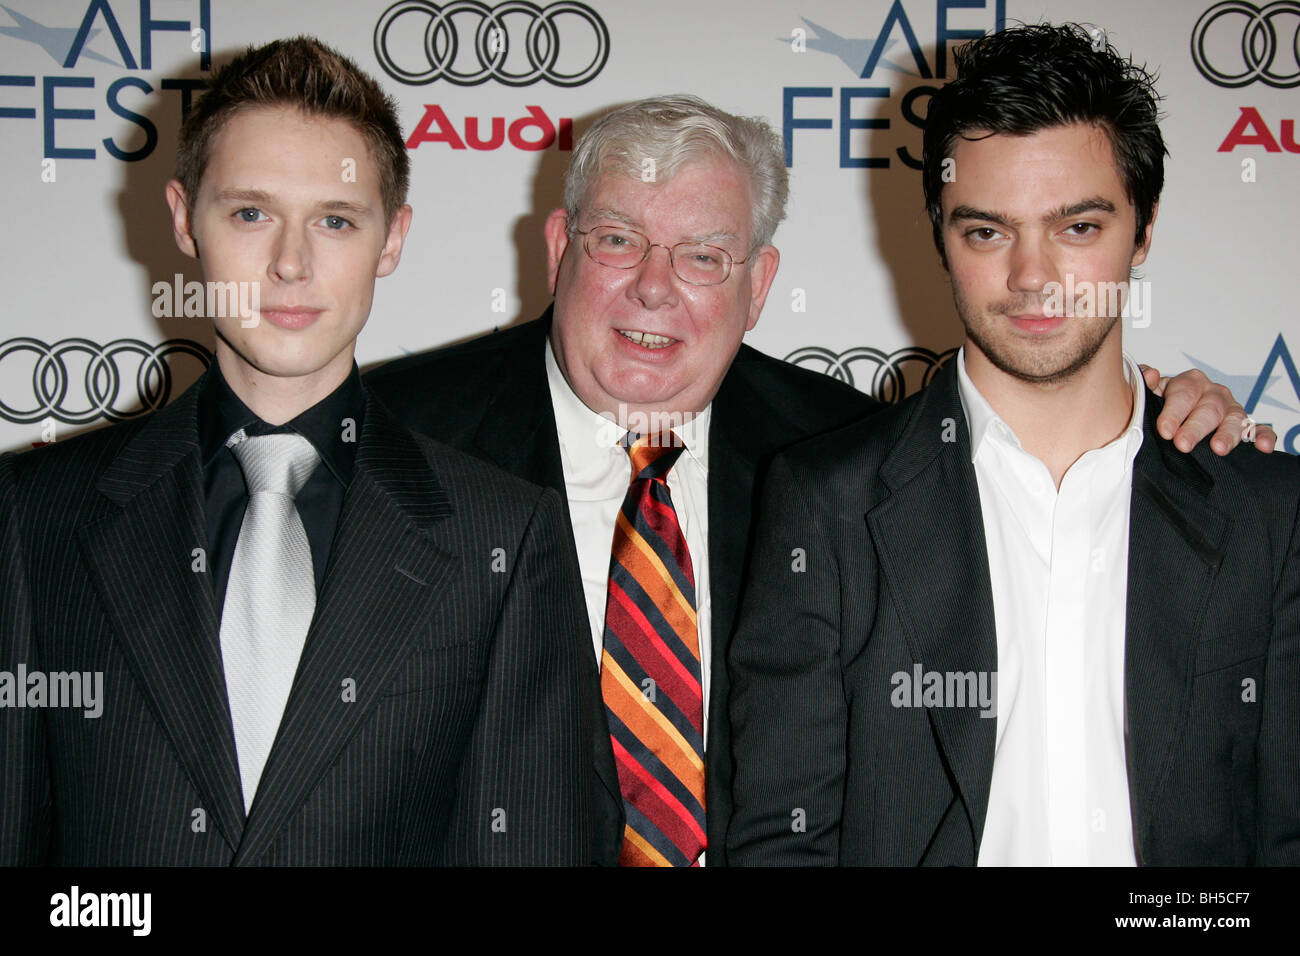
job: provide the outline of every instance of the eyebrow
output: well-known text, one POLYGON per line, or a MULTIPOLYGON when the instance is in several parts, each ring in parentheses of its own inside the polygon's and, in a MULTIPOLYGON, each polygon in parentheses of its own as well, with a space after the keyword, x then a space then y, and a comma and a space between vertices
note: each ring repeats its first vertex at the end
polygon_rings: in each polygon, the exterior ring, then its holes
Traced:
MULTIPOLYGON (((226 189, 218 192, 215 197, 215 201, 223 203, 235 202, 262 205, 275 203, 275 197, 266 191, 253 189, 226 189)), ((369 205, 348 200, 335 199, 321 202, 315 205, 317 209, 331 213, 347 213, 354 216, 370 215, 372 211, 369 205)))
MULTIPOLYGON (((606 208, 594 208, 586 212, 590 217, 598 219, 607 219, 619 222, 639 231, 643 231, 644 227, 640 222, 625 214, 606 208)), ((728 230, 721 230, 709 233, 693 235, 677 241, 682 242, 708 244, 714 244, 718 242, 730 240, 739 241, 739 236, 728 230)))
POLYGON ((236 201, 241 202, 264 203, 270 202, 272 198, 269 193, 259 190, 225 189, 218 192, 214 198, 220 202, 229 202, 236 201))
MULTIPOLYGON (((1040 221, 1045 225, 1093 212, 1115 213, 1116 208, 1114 203, 1100 196, 1095 196, 1072 204, 1059 207, 1042 216, 1040 221)), ((996 212, 978 209, 968 205, 957 205, 951 212, 948 218, 950 223, 968 220, 986 221, 1005 226, 1013 226, 1017 221, 996 212)))

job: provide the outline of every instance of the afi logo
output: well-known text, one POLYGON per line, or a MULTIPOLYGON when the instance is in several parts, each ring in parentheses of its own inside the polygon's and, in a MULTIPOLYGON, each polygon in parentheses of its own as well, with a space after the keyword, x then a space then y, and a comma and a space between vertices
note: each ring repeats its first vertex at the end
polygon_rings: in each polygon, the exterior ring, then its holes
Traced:
MULTIPOLYGON (((1244 405, 1246 413, 1253 416, 1257 406, 1265 397, 1265 393, 1271 383, 1274 369, 1280 362, 1289 378, 1293 393, 1300 401, 1300 374, 1281 334, 1279 334, 1244 405)), ((1282 440, 1282 449, 1290 454, 1300 455, 1300 425, 1296 425, 1288 430, 1282 440)), ((1268 399, 1270 404, 1284 408, 1288 407, 1273 399, 1268 399)))
MULTIPOLYGON (((1236 375, 1223 371, 1184 353, 1191 362, 1214 380, 1225 384, 1239 400, 1245 395, 1243 405, 1247 414, 1254 417, 1261 406, 1281 410, 1283 421, 1265 421, 1260 424, 1269 424, 1280 436, 1279 449, 1293 455, 1300 455, 1300 424, 1294 424, 1288 429, 1286 419, 1293 417, 1300 421, 1300 371, 1281 334, 1278 334, 1258 375, 1236 375), (1269 392, 1282 378, 1284 373, 1297 404, 1292 406, 1269 392)), ((1252 430, 1247 428, 1246 440, 1253 440, 1252 430)))
MULTIPOLYGON (((780 42, 787 44, 792 54, 828 54, 840 60, 861 81, 870 81, 870 85, 795 85, 782 88, 782 128, 786 167, 793 167, 795 132, 832 131, 838 134, 839 168, 886 169, 896 162, 919 171, 921 165, 918 135, 912 134, 913 143, 888 147, 874 155, 866 155, 866 149, 885 145, 868 141, 869 131, 915 128, 917 132, 924 130, 927 99, 940 88, 932 82, 947 77, 949 47, 1005 28, 1007 0, 909 0, 892 0, 880 21, 872 16, 873 29, 854 30, 875 36, 842 35, 806 17, 780 42), (933 48, 933 62, 926 53, 933 48)), ((813 56, 808 65, 816 71, 825 60, 813 56)))
POLYGON ((0 119, 40 122, 42 148, 41 181, 56 183, 58 160, 96 160, 100 145, 111 158, 124 162, 139 162, 152 154, 159 143, 158 100, 178 98, 181 121, 207 81, 196 76, 153 76, 155 54, 160 50, 169 63, 179 50, 187 50, 201 73, 211 70, 212 0, 191 0, 167 4, 167 17, 155 16, 160 5, 147 0, 87 0, 77 26, 66 26, 69 2, 57 17, 43 4, 39 21, 5 4, 0 5, 15 25, 0 25, 0 48, 5 56, 0 83, 6 103, 0 110, 0 119), (124 67, 128 72, 97 88, 105 78, 98 63, 124 67), (136 130, 133 137, 120 133, 122 119, 136 130), (131 139, 144 140, 139 146, 127 146, 131 139), (113 132, 109 132, 104 120, 113 123, 113 132), (16 46, 15 39, 32 45, 16 46))

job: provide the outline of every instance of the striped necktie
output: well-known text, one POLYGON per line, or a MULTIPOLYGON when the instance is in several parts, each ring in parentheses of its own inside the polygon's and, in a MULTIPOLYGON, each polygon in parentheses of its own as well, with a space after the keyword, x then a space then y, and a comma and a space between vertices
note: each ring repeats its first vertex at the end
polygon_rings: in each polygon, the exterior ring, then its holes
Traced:
POLYGON ((602 655, 601 682, 627 820, 619 865, 630 866, 695 866, 706 847, 704 788, 702 683, 692 562, 666 482, 668 472, 685 449, 671 432, 659 443, 629 432, 620 444, 631 457, 632 479, 614 530, 602 655))

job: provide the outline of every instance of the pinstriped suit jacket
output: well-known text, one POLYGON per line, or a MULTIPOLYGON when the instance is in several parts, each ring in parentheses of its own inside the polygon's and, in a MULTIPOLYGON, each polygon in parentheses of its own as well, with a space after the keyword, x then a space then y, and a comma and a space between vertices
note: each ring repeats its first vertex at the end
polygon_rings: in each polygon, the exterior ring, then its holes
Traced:
POLYGON ((103 672, 102 716, 57 707, 0 709, 0 864, 169 865, 571 864, 590 857, 590 701, 585 613, 568 588, 555 586, 577 574, 558 496, 405 429, 369 394, 353 480, 347 491, 317 607, 275 743, 249 814, 244 813, 224 680, 212 586, 195 550, 205 547, 204 497, 196 423, 197 386, 149 417, 0 461, 0 671, 103 672))

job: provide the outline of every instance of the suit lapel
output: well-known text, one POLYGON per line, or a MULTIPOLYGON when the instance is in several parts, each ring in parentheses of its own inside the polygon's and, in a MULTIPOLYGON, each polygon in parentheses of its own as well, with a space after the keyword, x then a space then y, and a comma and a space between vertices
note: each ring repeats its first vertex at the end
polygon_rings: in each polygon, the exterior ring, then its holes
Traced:
POLYGON ((1126 705, 1130 782, 1139 859, 1171 747, 1183 732, 1191 691, 1197 641, 1202 632, 1209 596, 1222 559, 1222 548, 1231 520, 1207 502, 1213 481, 1192 455, 1181 454, 1157 434, 1154 424, 1162 403, 1148 392, 1143 442, 1134 463, 1130 518, 1125 657, 1126 705))
MULTIPOLYGON (((997 647, 990 579, 978 486, 970 456, 970 438, 957 392, 956 363, 949 363, 922 393, 916 413, 879 472, 892 493, 865 516, 878 551, 882 572, 899 614, 913 662, 927 672, 994 672, 997 668, 997 647), (944 440, 945 432, 957 440, 944 440)), ((987 808, 998 721, 980 716, 979 707, 936 707, 927 710, 935 738, 954 777, 970 821, 974 848, 978 849, 987 808)))
MULTIPOLYGON (((727 676, 726 652, 737 614, 751 520, 755 506, 754 493, 758 462, 766 451, 757 435, 758 429, 746 427, 745 417, 764 405, 762 397, 755 395, 733 365, 714 400, 709 437, 708 517, 711 619, 711 665, 714 683, 727 676)), ((726 721, 725 694, 713 694, 710 705, 710 723, 726 721)))
POLYGON ((238 845, 243 827, 243 808, 221 656, 214 595, 208 575, 194 570, 195 549, 207 549, 204 496, 197 432, 198 383, 148 421, 100 476, 97 489, 121 510, 79 530, 80 545, 139 686, 203 801, 204 809, 232 850, 238 845))
POLYGON ((715 397, 710 420, 707 487, 710 615, 710 660, 708 734, 706 745, 706 818, 708 826, 708 865, 726 865, 725 830, 731 811, 731 762, 728 705, 729 689, 728 650, 737 615, 751 522, 753 518, 756 472, 765 449, 759 439, 759 429, 747 427, 746 417, 767 404, 762 395, 756 395, 738 368, 736 360, 715 397))
POLYGON ((321 594, 272 752, 266 765, 235 864, 255 864, 377 704, 382 689, 389 684, 415 647, 456 569, 456 559, 435 544, 426 530, 451 511, 451 505, 413 437, 379 404, 368 396, 355 473, 345 497, 321 594), (352 681, 356 700, 344 701, 345 680, 352 681))
POLYGON ((552 313, 550 308, 540 319, 530 324, 527 338, 521 339, 517 346, 504 352, 494 372, 498 384, 482 416, 474 442, 480 454, 505 470, 541 486, 555 488, 565 499, 566 520, 568 513, 566 490, 554 412, 550 397, 545 362, 545 343, 550 330, 552 313))
MULTIPOLYGON (((563 502, 566 539, 573 550, 574 567, 578 566, 557 428, 546 371, 545 346, 553 318, 553 305, 537 321, 530 323, 528 337, 506 352, 496 370, 498 385, 484 414, 473 442, 481 455, 508 471, 541 486, 557 489, 563 502)), ((599 822, 596 855, 599 862, 614 864, 621 846, 623 825, 623 800, 603 705, 597 707, 598 719, 593 721, 593 768, 604 798, 596 808, 599 822)), ((590 675, 594 683, 595 701, 602 701, 598 669, 593 656, 590 675)), ((576 598, 585 609, 585 597, 580 581, 575 583, 576 598)))

